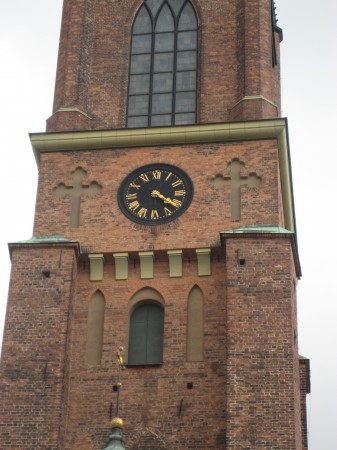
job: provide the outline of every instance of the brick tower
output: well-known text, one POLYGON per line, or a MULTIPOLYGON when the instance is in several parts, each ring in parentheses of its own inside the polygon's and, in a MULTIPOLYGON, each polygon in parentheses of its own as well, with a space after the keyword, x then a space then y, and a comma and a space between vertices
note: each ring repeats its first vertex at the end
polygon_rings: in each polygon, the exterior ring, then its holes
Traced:
MULTIPOLYGON (((300 276, 286 119, 280 117, 279 46, 283 33, 276 23, 273 0, 64 0, 53 115, 47 121, 47 132, 30 135, 39 170, 39 177, 33 238, 10 245, 12 267, 1 366, 1 446, 5 449, 38 449, 99 450, 105 447, 117 402, 124 425, 123 434, 127 450, 248 449, 307 449, 305 395, 309 388, 308 361, 297 354, 296 284, 300 276), (125 371, 120 368, 120 346, 124 347, 125 371)), ((114 421, 118 434, 122 422, 114 421)))

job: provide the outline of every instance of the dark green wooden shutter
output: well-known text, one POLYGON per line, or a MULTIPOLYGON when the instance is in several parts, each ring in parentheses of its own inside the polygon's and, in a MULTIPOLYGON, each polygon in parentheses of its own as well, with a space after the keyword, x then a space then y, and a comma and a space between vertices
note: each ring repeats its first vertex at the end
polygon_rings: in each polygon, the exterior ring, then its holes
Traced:
POLYGON ((140 306, 134 310, 131 317, 130 326, 128 360, 128 364, 133 365, 162 364, 163 346, 163 333, 164 311, 159 305, 153 304, 146 304, 140 306))

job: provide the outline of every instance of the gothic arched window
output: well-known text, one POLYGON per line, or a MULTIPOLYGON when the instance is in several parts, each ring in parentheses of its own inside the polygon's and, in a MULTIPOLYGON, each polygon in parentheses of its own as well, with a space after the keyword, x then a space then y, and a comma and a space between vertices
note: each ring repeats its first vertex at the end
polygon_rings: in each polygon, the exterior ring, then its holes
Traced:
POLYGON ((128 352, 128 365, 142 365, 161 364, 163 361, 163 344, 164 322, 164 310, 159 304, 153 303, 145 303, 137 307, 133 312, 130 319, 129 341, 128 352))
POLYGON ((132 128, 137 127, 164 126, 184 124, 194 124, 196 120, 196 91, 197 69, 197 18, 193 7, 189 1, 183 0, 145 0, 137 13, 132 30, 132 35, 128 98, 127 127, 132 128))

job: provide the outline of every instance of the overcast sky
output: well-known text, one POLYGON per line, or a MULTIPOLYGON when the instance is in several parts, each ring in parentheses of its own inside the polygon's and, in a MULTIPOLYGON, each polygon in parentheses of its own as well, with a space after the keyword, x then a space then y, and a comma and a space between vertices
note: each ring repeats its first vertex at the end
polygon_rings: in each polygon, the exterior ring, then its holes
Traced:
MULTIPOLYGON (((298 287, 298 308, 300 353, 310 358, 312 393, 308 398, 309 432, 310 450, 337 450, 337 421, 336 416, 337 394, 337 287, 337 245, 336 241, 337 221, 337 141, 334 135, 337 124, 337 36, 336 32, 337 0, 276 0, 279 23, 285 33, 281 49, 283 116, 288 117, 292 160, 298 235, 303 275, 298 287)), ((10 266, 7 243, 30 238, 32 232, 37 176, 37 169, 27 133, 45 131, 45 120, 51 115, 62 4, 62 0, 0 0, 0 125, 1 133, 0 156, 1 171, 0 186, 1 217, 0 250, 0 337, 5 313, 10 266)))

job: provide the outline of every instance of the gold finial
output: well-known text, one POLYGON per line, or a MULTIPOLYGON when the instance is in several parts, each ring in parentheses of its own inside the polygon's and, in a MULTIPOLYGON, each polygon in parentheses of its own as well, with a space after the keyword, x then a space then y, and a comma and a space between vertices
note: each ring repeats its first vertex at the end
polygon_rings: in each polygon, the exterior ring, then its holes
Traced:
POLYGON ((118 417, 116 417, 112 419, 111 423, 111 427, 112 429, 115 428, 123 428, 124 423, 122 419, 118 417))

